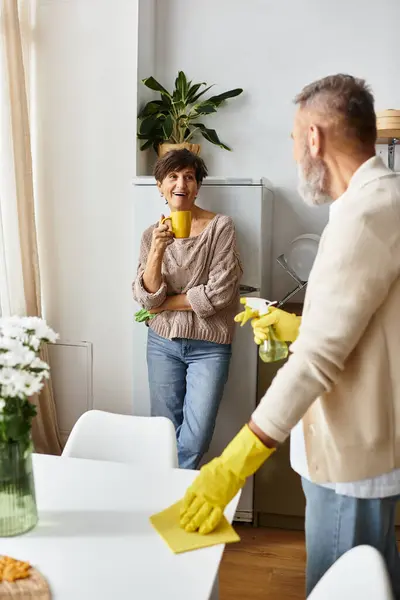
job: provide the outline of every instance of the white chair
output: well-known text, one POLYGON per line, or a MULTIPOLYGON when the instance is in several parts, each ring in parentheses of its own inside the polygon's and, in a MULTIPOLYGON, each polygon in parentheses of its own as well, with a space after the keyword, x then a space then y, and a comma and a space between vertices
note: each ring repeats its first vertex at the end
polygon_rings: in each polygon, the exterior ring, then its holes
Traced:
POLYGON ((394 600, 389 577, 383 557, 374 547, 363 545, 352 549, 340 557, 324 575, 312 591, 307 600, 394 600))
POLYGON ((75 424, 64 448, 62 456, 119 462, 165 468, 177 468, 178 466, 175 430, 171 421, 164 417, 142 417, 116 414, 97 410, 91 410, 84 413, 75 424))

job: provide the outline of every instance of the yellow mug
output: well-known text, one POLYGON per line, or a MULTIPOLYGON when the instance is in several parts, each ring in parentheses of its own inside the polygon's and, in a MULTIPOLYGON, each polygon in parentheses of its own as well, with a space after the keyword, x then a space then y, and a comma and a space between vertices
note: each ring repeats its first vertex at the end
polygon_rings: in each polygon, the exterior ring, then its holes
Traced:
POLYGON ((190 236, 192 215, 191 211, 174 211, 167 217, 162 220, 162 223, 165 223, 165 221, 170 220, 173 234, 178 239, 187 238, 190 236))

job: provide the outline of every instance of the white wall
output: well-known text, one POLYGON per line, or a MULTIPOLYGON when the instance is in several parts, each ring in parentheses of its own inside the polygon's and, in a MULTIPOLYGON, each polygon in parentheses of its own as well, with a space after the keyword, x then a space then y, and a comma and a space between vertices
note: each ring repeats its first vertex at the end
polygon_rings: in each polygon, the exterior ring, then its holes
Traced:
MULTIPOLYGON (((142 80, 147 77, 154 75, 156 60, 156 4, 155 0, 138 0, 138 61, 137 84, 137 99, 138 113, 142 106, 147 102, 153 98, 153 92, 143 85, 142 80)), ((137 159, 136 161, 138 174, 146 174, 151 172, 154 160, 153 153, 140 151, 140 146, 144 141, 138 141, 137 146, 137 159)))
MULTIPOLYGON (((317 78, 337 72, 347 72, 367 79, 375 93, 377 109, 398 108, 400 104, 400 57, 394 45, 400 20, 400 0, 384 0, 378 5, 360 0, 310 0, 277 2, 272 0, 204 0, 195 3, 184 0, 157 0, 156 75, 165 86, 171 87, 178 69, 184 70, 191 79, 216 83, 215 92, 242 86, 246 93, 226 105, 220 112, 206 121, 218 131, 221 139, 235 150, 231 153, 213 147, 204 141, 202 153, 213 175, 269 177, 278 189, 278 197, 273 244, 274 256, 278 255, 295 236, 306 232, 319 233, 326 222, 327 208, 307 209, 296 194, 296 168, 293 160, 290 135, 294 110, 292 99, 303 86, 317 78)), ((290 279, 275 265, 274 272, 274 295, 279 298, 292 286, 290 279)))
POLYGON ((95 407, 120 412, 132 412, 132 332, 133 306, 131 294, 131 283, 135 269, 132 258, 132 245, 139 242, 132 239, 132 180, 136 167, 137 55, 138 6, 136 0, 38 0, 35 32, 36 52, 33 87, 35 108, 33 112, 34 146, 41 266, 46 319, 60 333, 61 341, 87 341, 93 343, 93 394, 95 407))
MULTIPOLYGON (((140 242, 132 238, 133 175, 145 173, 155 156, 137 155, 136 118, 138 105, 151 97, 137 79, 153 74, 170 87, 181 68, 193 79, 217 83, 216 92, 241 85, 246 91, 208 121, 235 150, 230 154, 204 143, 203 153, 212 174, 238 176, 268 176, 277 187, 278 197, 274 236, 274 255, 278 255, 292 238, 305 231, 319 232, 325 223, 326 209, 307 210, 296 194, 296 169, 291 157, 290 135, 293 112, 292 97, 307 83, 317 77, 343 70, 365 77, 372 83, 379 108, 400 107, 399 61, 392 49, 400 14, 399 0, 383 0, 378 10, 364 1, 292 0, 278 3, 268 0, 204 0, 200 3, 184 0, 38 0, 34 37, 36 44, 32 83, 33 94, 32 115, 41 266, 46 316, 63 341, 78 343, 85 341, 93 343, 93 391, 95 407, 120 412, 132 412, 132 314, 131 283, 136 267, 132 262, 132 247, 140 242)), ((276 267, 274 296, 281 296, 292 284, 276 267)))

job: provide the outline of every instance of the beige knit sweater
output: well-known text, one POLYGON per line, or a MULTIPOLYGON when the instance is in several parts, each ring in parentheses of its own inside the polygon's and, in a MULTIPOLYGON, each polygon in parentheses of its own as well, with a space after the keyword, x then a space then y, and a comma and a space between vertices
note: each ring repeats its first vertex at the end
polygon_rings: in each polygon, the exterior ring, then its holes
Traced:
POLYGON ((162 285, 156 293, 148 293, 143 284, 143 275, 151 244, 154 225, 147 229, 142 236, 137 276, 133 284, 134 299, 143 307, 149 310, 161 306, 167 296, 186 293, 193 311, 164 311, 148 322, 149 326, 159 335, 165 338, 187 338, 226 344, 231 343, 234 329, 234 317, 239 308, 239 284, 242 273, 242 268, 237 249, 234 222, 229 216, 216 215, 199 236, 175 240, 165 251, 162 267, 162 285))

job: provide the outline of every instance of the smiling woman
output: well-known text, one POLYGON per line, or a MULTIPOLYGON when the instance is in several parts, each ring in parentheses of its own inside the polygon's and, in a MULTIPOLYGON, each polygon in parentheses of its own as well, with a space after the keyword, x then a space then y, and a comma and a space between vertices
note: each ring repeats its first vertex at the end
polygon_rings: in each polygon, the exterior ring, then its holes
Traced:
POLYGON ((147 357, 152 415, 170 417, 176 429, 179 463, 182 468, 196 468, 210 443, 220 402, 228 375, 234 326, 234 316, 238 308, 240 280, 242 269, 236 246, 235 228, 231 218, 206 211, 196 205, 197 194, 207 171, 203 160, 187 150, 173 150, 157 161, 154 173, 161 196, 165 198, 172 214, 182 211, 191 212, 191 226, 189 236, 178 239, 174 236, 170 222, 161 215, 160 222, 148 228, 142 236, 139 268, 133 287, 134 297, 143 308, 156 315, 149 322, 147 357))

